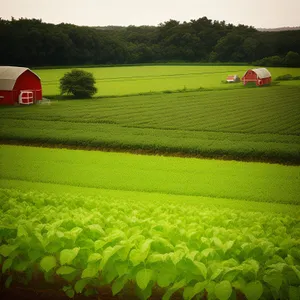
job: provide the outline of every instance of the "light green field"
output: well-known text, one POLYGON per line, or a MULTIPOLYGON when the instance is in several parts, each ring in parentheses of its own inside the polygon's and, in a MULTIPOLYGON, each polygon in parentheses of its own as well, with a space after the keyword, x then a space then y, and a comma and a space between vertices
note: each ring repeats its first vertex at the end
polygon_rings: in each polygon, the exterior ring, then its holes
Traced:
MULTIPOLYGON (((251 66, 196 66, 161 66, 111 67, 85 68, 86 71, 93 73, 96 80, 96 85, 98 89, 97 96, 110 95, 115 95, 134 94, 169 90, 205 88, 231 88, 243 85, 241 84, 222 84, 221 81, 226 80, 227 76, 233 74, 237 74, 241 77, 251 66)), ((67 72, 71 69, 47 69, 45 70, 34 70, 42 78, 43 91, 44 95, 55 95, 59 94, 59 79, 67 72)), ((274 78, 280 75, 289 74, 295 76, 300 74, 300 68, 268 68, 274 78)))
POLYGON ((299 204, 300 184, 299 186, 300 167, 273 165, 258 163, 246 163, 230 161, 207 160, 159 157, 114 153, 107 153, 92 151, 53 149, 29 147, 8 146, 0 145, 1 165, 0 179, 5 180, 18 180, 28 182, 59 184, 81 187, 106 189, 191 196, 198 196, 259 201, 264 202, 299 204))

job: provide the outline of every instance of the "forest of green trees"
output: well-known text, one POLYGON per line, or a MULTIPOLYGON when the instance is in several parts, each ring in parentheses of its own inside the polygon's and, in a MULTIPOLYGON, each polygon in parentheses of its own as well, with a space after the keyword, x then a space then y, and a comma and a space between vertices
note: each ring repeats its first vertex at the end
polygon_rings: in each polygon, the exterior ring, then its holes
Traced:
POLYGON ((262 32, 248 26, 227 24, 223 21, 213 21, 204 17, 196 20, 181 23, 175 20, 170 20, 157 26, 99 27, 85 27, 62 23, 58 25, 45 23, 36 19, 18 19, 4 20, 0 18, 0 65, 53 66, 115 64, 156 63, 161 62, 242 62, 270 66, 300 66, 300 30, 276 32, 262 32))

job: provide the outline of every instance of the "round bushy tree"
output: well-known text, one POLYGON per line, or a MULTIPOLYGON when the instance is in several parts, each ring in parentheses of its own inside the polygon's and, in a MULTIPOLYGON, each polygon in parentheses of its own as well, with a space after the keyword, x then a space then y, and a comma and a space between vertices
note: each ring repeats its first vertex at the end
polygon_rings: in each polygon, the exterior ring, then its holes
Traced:
POLYGON ((89 98, 93 96, 97 91, 97 88, 93 85, 95 85, 95 80, 93 74, 89 72, 87 72, 83 70, 74 69, 69 72, 65 73, 63 77, 60 80, 60 86, 61 94, 73 94, 75 98, 89 98))

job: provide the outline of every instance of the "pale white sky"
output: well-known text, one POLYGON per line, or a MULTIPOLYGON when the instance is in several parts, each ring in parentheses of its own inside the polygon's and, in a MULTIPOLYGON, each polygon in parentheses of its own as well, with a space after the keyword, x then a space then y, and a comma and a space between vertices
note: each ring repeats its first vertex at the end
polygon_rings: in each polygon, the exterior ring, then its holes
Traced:
POLYGON ((0 17, 4 19, 10 19, 12 16, 17 19, 21 17, 42 19, 45 22, 57 24, 60 23, 69 23, 79 25, 97 26, 116 25, 157 25, 162 22, 172 19, 180 21, 188 21, 206 16, 210 19, 220 21, 224 20, 228 23, 249 25, 256 27, 273 28, 287 26, 300 26, 300 0, 242 0, 147 0, 149 1, 141 0, 0 0, 0 17))

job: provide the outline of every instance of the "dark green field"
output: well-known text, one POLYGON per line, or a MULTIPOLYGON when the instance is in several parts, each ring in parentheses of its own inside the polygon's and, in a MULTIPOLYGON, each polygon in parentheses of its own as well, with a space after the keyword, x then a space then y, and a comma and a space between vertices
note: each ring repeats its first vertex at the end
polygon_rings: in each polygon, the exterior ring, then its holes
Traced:
POLYGON ((94 147, 118 150, 143 151, 162 154, 175 154, 189 156, 218 157, 242 160, 256 160, 300 164, 300 86, 284 85, 261 88, 251 88, 216 91, 209 91, 109 98, 75 101, 52 101, 50 105, 40 105, 28 107, 1 107, 0 114, 1 140, 4 141, 67 145, 82 147, 94 147))

